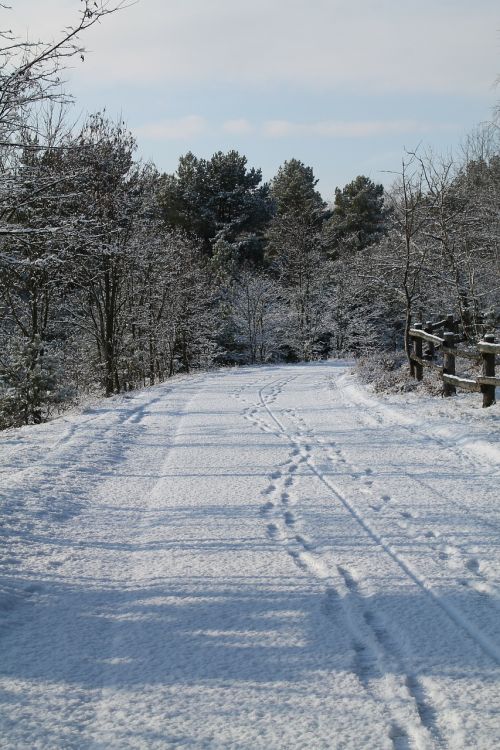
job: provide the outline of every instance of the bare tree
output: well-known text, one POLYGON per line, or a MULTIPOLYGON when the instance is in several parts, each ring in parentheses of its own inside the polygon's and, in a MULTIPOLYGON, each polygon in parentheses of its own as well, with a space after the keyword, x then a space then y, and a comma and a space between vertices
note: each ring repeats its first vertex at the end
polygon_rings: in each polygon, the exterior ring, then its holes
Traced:
POLYGON ((236 331, 238 344, 242 346, 251 364, 265 362, 278 355, 281 349, 286 313, 284 304, 280 297, 280 292, 278 284, 270 278, 253 270, 246 270, 241 272, 233 289, 232 300, 232 321, 236 331))
POLYGON ((330 271, 327 260, 323 252, 321 227, 317 227, 301 217, 292 213, 274 218, 269 231, 269 254, 273 269, 281 288, 281 296, 287 307, 287 321, 283 333, 283 345, 288 346, 290 353, 304 361, 312 360, 325 350, 325 339, 329 334, 330 327, 329 312, 331 308, 329 301, 330 271))
MULTIPOLYGON (((68 100, 68 96, 61 89, 61 72, 68 59, 77 55, 84 57, 85 50, 80 41, 82 33, 109 15, 126 6, 125 0, 83 0, 75 23, 66 28, 53 40, 49 41, 21 39, 8 30, 0 30, 0 146, 10 148, 17 145, 16 138, 19 132, 26 124, 28 112, 39 102, 68 100)), ((0 12, 9 10, 8 6, 0 4, 0 12)))
POLYGON ((389 230, 387 236, 367 254, 367 263, 366 274, 373 286, 375 294, 385 295, 394 293, 403 309, 404 319, 404 346, 408 356, 410 349, 410 339, 409 332, 415 312, 415 306, 421 302, 424 288, 422 282, 424 272, 428 264, 430 248, 429 243, 423 232, 427 219, 425 210, 426 200, 422 167, 415 154, 411 153, 403 160, 401 170, 393 187, 386 195, 386 202, 389 207, 389 230))
MULTIPOLYGON (((1 401, 15 423, 17 410, 22 421, 40 421, 42 403, 53 401, 58 388, 54 386, 55 354, 59 354, 57 342, 61 341, 61 330, 68 276, 63 273, 67 257, 67 250, 76 218, 71 206, 76 184, 87 166, 70 164, 62 155, 83 148, 65 129, 62 105, 72 98, 63 91, 61 74, 68 59, 78 54, 85 56, 80 35, 103 18, 126 6, 124 0, 83 0, 75 22, 50 41, 20 39, 10 31, 0 30, 0 337, 2 344, 0 367, 1 401)), ((10 9, 4 4, 0 4, 2 27, 10 9)))

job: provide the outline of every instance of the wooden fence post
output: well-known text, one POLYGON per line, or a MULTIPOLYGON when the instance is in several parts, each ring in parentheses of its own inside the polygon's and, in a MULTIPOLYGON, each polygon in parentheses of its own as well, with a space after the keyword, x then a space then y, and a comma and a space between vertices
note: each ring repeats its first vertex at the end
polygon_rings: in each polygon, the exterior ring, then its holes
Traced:
MULTIPOLYGON (((418 337, 414 337, 413 342, 413 353, 422 360, 422 339, 418 337)), ((420 382, 423 378, 423 368, 421 363, 414 361, 414 370, 416 379, 420 382)), ((422 323, 414 323, 416 324, 412 327, 417 330, 422 330, 422 323)))
POLYGON ((470 339, 472 335, 473 331, 473 322, 471 310, 468 304, 465 304, 463 308, 462 315, 462 321, 464 334, 466 339, 470 339))
MULTIPOLYGON (((435 353, 435 346, 433 342, 427 342, 425 354, 425 358, 431 361, 434 359, 435 353)), ((432 321, 427 321, 425 325, 424 332, 431 334, 433 333, 433 325, 432 321)))
MULTIPOLYGON (((411 359, 411 355, 414 350, 414 339, 410 332, 409 335, 408 347, 409 351, 407 353, 409 358, 410 376, 415 378, 415 362, 411 359)), ((409 326, 409 332, 413 327, 410 321, 409 326)))
MULTIPOLYGON (((455 362, 455 353, 451 351, 445 351, 443 359, 443 374, 456 375, 455 362)), ((443 335, 444 341, 444 345, 446 349, 450 350, 455 348, 454 333, 446 330, 443 335)), ((456 394, 456 386, 444 381, 443 390, 443 396, 448 397, 456 394)))
POLYGON ((450 313, 446 315, 446 316, 444 328, 444 332, 455 332, 455 325, 453 313, 450 313))
MULTIPOLYGON (((482 375, 489 377, 495 377, 495 353, 492 353, 481 351, 482 361, 482 375)), ((482 385, 481 387, 481 391, 483 395, 483 407, 488 407, 492 405, 496 402, 495 395, 495 385, 482 385)), ((486 334, 483 338, 484 342, 492 344, 495 343, 495 336, 492 334, 486 334)))

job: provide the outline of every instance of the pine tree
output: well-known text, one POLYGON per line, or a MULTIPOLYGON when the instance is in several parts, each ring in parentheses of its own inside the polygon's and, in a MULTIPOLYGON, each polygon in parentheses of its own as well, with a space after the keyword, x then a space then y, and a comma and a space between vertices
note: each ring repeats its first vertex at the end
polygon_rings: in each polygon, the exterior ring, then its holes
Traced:
POLYGON ((312 168, 305 165, 297 159, 291 159, 282 165, 271 182, 271 196, 274 202, 277 215, 282 216, 289 215, 300 218, 310 224, 320 223, 326 216, 325 211, 326 205, 316 187, 318 181, 315 177, 312 168))
POLYGON ((263 233, 271 214, 271 205, 268 185, 262 185, 262 175, 260 170, 248 169, 246 157, 235 151, 226 153, 218 152, 209 160, 199 159, 190 153, 180 158, 176 174, 164 176, 162 202, 166 221, 172 228, 180 228, 201 239, 204 252, 211 257, 218 242, 230 243, 236 265, 248 262, 258 262, 262 259, 264 242, 263 233))
POLYGON ((371 243, 379 240, 386 230, 387 212, 384 207, 384 190, 382 185, 373 183, 370 179, 364 176, 358 176, 342 189, 336 188, 333 214, 328 227, 333 245, 336 248, 342 243, 354 249, 362 249, 371 243))

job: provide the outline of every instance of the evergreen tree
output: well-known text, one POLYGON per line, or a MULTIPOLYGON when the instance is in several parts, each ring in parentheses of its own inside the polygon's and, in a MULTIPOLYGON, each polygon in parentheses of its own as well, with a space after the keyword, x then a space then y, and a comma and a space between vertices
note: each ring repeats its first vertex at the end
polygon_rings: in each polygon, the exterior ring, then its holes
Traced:
POLYGON ((318 181, 314 176, 313 169, 305 165, 297 159, 291 159, 282 165, 271 182, 271 196, 274 202, 277 215, 282 216, 288 215, 299 217, 309 223, 318 223, 325 218, 326 205, 316 187, 318 181))
POLYGON ((260 262, 263 252, 263 232, 271 214, 271 204, 268 185, 262 185, 261 170, 247 168, 247 158, 234 150, 227 153, 217 152, 210 160, 198 159, 191 152, 180 158, 176 174, 164 176, 162 202, 165 221, 173 228, 180 228, 200 238, 205 253, 211 257, 218 242, 229 244, 236 263, 260 262))
POLYGON ((387 213, 384 207, 384 190, 382 185, 373 183, 370 179, 364 176, 358 176, 342 189, 336 188, 333 215, 329 223, 329 228, 334 247, 338 247, 341 242, 355 249, 362 249, 373 242, 379 240, 386 230, 387 213))

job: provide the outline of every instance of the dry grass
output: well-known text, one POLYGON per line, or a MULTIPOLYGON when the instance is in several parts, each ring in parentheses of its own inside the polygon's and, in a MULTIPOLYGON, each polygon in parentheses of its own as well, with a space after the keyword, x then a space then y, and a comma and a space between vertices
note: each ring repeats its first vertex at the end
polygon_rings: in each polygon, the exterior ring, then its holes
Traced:
POLYGON ((408 362, 404 352, 377 352, 360 357, 356 363, 356 371, 362 381, 372 385, 375 392, 380 393, 410 392, 419 390, 426 394, 433 395, 441 395, 443 384, 438 375, 434 371, 426 370, 423 381, 418 382, 410 375, 408 362))

